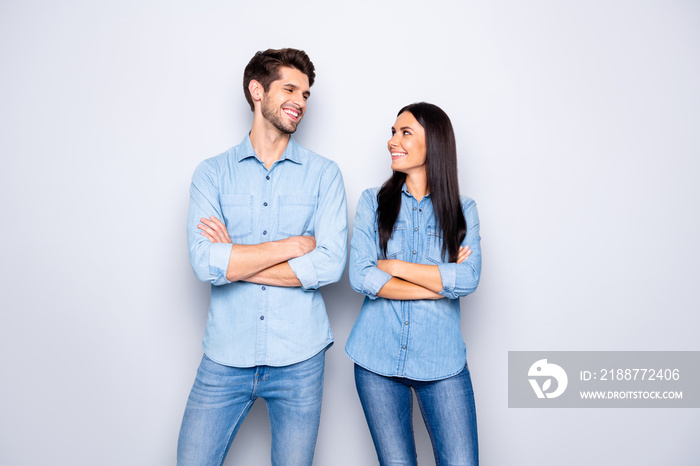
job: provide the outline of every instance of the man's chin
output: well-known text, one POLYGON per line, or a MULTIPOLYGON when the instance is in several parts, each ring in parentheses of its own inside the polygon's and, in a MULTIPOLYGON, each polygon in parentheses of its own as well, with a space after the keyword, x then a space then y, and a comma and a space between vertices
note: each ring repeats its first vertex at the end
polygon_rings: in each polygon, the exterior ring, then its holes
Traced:
POLYGON ((276 126, 279 131, 285 134, 291 135, 291 134, 295 133, 296 130, 298 125, 293 125, 286 126, 278 125, 280 126, 276 126))

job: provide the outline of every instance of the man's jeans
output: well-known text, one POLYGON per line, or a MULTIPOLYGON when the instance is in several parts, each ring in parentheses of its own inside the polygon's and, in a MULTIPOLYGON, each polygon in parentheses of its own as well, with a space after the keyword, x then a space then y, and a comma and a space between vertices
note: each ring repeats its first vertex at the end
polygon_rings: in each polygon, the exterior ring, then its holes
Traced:
POLYGON ((182 466, 207 465, 222 465, 232 441, 245 417, 258 397, 265 399, 271 424, 272 465, 308 466, 312 464, 320 417, 323 386, 325 350, 305 361, 284 367, 257 366, 250 368, 239 368, 224 366, 214 362, 204 355, 187 402, 178 442, 177 465, 182 466))
POLYGON ((473 392, 469 370, 465 367, 461 372, 454 376, 436 381, 424 382, 401 378, 380 376, 355 364, 355 382, 377 453, 381 465, 416 465, 417 461, 412 424, 412 399, 411 387, 415 390, 424 421, 430 436, 436 461, 441 466, 478 465, 478 449, 476 417, 473 392))

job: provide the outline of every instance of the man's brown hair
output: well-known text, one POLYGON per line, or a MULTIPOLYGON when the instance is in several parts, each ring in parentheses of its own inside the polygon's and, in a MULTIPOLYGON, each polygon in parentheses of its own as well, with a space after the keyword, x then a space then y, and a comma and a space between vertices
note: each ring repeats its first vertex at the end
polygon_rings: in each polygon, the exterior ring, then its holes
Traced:
POLYGON ((243 82, 244 93, 252 111, 254 108, 254 104, 248 86, 251 80, 255 80, 259 82, 265 91, 268 91, 270 84, 274 81, 280 78, 279 73, 279 67, 284 66, 294 68, 305 74, 308 78, 309 82, 309 87, 313 85, 315 78, 315 69, 313 64, 308 56, 304 51, 290 48, 282 49, 270 49, 263 51, 258 51, 245 68, 243 82))

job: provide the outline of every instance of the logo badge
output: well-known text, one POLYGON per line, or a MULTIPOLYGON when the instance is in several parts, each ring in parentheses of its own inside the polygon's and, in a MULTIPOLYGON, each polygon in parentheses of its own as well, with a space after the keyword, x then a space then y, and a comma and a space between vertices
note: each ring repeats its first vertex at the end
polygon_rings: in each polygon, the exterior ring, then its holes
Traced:
POLYGON ((547 362, 547 359, 542 359, 535 362, 528 371, 529 381, 534 391, 538 398, 555 398, 561 395, 566 389, 568 382, 568 378, 566 373, 563 368, 558 365, 547 362), (552 379, 556 380, 556 386, 554 390, 550 390, 552 387, 552 379), (541 385, 538 380, 542 381, 541 385))

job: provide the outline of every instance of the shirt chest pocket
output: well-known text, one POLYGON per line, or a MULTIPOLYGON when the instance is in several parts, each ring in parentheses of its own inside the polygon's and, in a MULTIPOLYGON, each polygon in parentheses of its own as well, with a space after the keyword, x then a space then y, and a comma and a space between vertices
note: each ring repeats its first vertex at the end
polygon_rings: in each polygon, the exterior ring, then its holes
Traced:
POLYGON ((253 206, 254 196, 249 194, 220 194, 220 202, 225 222, 229 235, 232 240, 245 238, 253 233, 253 206))
POLYGON ((427 260, 436 263, 446 262, 443 260, 442 253, 443 239, 441 235, 441 232, 436 229, 435 225, 427 225, 426 248, 426 256, 427 260))
POLYGON ((405 221, 396 221, 393 228, 391 237, 387 244, 387 259, 395 259, 400 258, 403 253, 406 246, 405 221))
POLYGON ((297 195, 285 195, 279 196, 278 225, 278 233, 284 237, 306 235, 314 235, 313 220, 315 212, 317 199, 315 195, 309 195, 299 194, 297 195))

